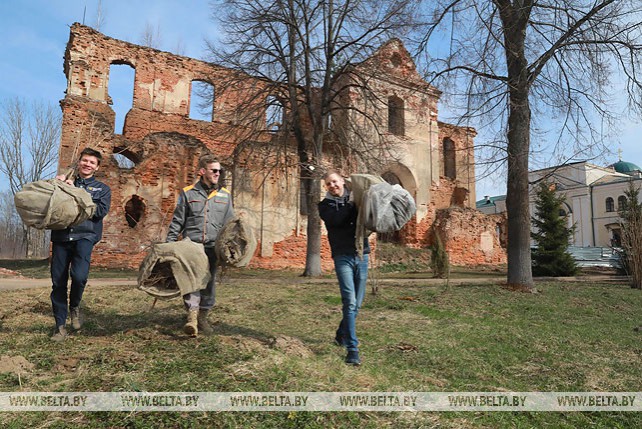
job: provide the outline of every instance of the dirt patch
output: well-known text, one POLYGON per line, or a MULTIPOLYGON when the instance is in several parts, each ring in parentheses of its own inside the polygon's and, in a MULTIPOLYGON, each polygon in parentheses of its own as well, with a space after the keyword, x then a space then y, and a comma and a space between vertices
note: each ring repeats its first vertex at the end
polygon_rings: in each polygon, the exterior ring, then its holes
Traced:
POLYGON ((270 344, 271 347, 284 353, 288 355, 292 355, 301 357, 305 358, 313 356, 314 354, 302 341, 296 338, 280 335, 273 339, 273 340, 270 344))
POLYGON ((28 372, 36 366, 30 362, 22 356, 10 356, 4 355, 0 357, 0 373, 23 373, 28 372))
POLYGON ((36 313, 47 315, 51 315, 52 311, 51 304, 50 302, 37 301, 39 302, 35 303, 31 309, 31 312, 36 313))
POLYGON ((235 335, 236 336, 219 336, 221 344, 230 346, 235 348, 241 351, 253 354, 258 353, 264 352, 267 348, 267 344, 261 340, 251 337, 247 337, 235 335))
POLYGON ((75 357, 68 357, 59 359, 53 368, 52 373, 58 373, 73 372, 77 370, 81 358, 75 357))

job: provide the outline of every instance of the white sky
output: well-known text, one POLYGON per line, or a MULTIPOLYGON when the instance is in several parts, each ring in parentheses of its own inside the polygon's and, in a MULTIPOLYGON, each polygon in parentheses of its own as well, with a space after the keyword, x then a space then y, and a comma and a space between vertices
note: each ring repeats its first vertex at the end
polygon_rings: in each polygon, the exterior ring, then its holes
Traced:
MULTIPOLYGON (((0 0, 0 103, 15 97, 28 101, 46 102, 55 105, 63 98, 66 87, 66 79, 63 69, 63 59, 71 23, 78 22, 95 27, 99 0, 0 0)), ((161 37, 160 49, 174 52, 178 44, 182 46, 182 55, 198 58, 204 57, 204 38, 215 39, 217 34, 216 25, 211 19, 212 11, 208 0, 102 0, 101 4, 104 20, 99 30, 107 36, 140 44, 146 25, 159 30, 161 37)), ((605 157, 609 163, 617 161, 617 149, 622 148, 622 159, 642 165, 642 125, 627 120, 622 123, 622 132, 619 139, 611 144, 614 155, 605 157)), ((477 200, 482 199, 484 195, 499 195, 505 193, 505 185, 501 177, 479 181, 477 187, 477 200)), ((4 188, 6 181, 0 178, 0 189, 4 188)))

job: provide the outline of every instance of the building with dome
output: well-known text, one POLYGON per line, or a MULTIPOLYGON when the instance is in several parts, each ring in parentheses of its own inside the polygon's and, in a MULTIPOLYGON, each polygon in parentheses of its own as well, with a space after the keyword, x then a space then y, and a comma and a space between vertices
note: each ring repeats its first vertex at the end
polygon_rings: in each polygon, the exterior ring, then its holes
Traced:
POLYGON ((606 167, 597 166, 586 161, 577 162, 529 172, 531 210, 534 214, 536 195, 536 186, 540 181, 545 180, 554 184, 558 193, 562 194, 567 198, 563 210, 568 216, 569 226, 576 225, 575 233, 571 245, 579 247, 608 247, 619 246, 621 241, 621 235, 618 212, 626 200, 625 193, 629 186, 629 182, 633 181, 636 187, 642 188, 642 169, 634 163, 620 160, 606 167))

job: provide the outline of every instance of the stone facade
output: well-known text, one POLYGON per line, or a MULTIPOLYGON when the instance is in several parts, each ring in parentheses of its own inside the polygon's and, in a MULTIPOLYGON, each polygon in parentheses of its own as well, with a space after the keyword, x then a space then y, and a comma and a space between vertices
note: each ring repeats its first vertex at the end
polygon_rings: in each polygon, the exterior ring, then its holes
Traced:
MULTIPOLYGON (((65 97, 61 102, 63 121, 59 166, 61 171, 72 165, 81 149, 88 146, 99 149, 105 156, 97 176, 112 187, 112 208, 105 221, 104 239, 96 247, 93 260, 99 266, 137 267, 150 244, 164 240, 179 190, 195 181, 196 164, 200 155, 210 151, 217 155, 226 171, 224 183, 232 192, 236 210, 248 220, 260 242, 252 264, 261 268, 304 267, 306 219, 301 206, 297 163, 270 163, 270 157, 296 158, 295 146, 285 139, 284 150, 278 154, 267 149, 281 141, 277 134, 266 129, 266 100, 260 95, 265 82, 213 64, 113 39, 78 23, 72 25, 65 57, 65 71, 68 83, 65 97), (109 93, 110 67, 115 64, 127 64, 135 70, 132 106, 127 113, 122 134, 115 133, 115 115, 109 93), (190 96, 193 82, 206 81, 216 88, 212 121, 190 119, 190 96), (125 156, 133 165, 126 168, 121 167, 113 154, 125 156), (266 165, 281 165, 265 174, 266 165)), ((383 138, 395 144, 397 156, 375 173, 399 183, 413 195, 417 203, 417 215, 398 236, 402 243, 418 247, 430 244, 439 211, 455 207, 466 209, 467 222, 442 227, 455 235, 466 234, 466 248, 452 244, 451 263, 501 263, 499 241, 487 238, 491 228, 481 213, 475 211, 473 129, 454 126, 437 121, 439 91, 421 79, 409 54, 399 40, 391 40, 365 62, 355 65, 352 71, 368 77, 371 99, 362 93, 349 94, 342 102, 371 109, 380 117, 377 129, 384 129, 383 138)), ((338 124, 357 120, 346 114, 332 119, 338 124)), ((329 249, 324 238, 322 250, 324 264, 329 264, 329 249)), ((327 162, 340 163, 340 159, 329 153, 327 162)), ((354 164, 345 170, 359 168, 354 164)))

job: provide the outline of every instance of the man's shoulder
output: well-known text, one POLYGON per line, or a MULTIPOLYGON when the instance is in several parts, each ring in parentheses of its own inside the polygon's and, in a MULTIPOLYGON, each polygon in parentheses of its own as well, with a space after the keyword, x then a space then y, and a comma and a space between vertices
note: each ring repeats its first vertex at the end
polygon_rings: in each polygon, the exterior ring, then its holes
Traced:
POLYGON ((110 192, 111 190, 109 186, 105 183, 95 178, 94 179, 88 186, 87 189, 91 190, 92 191, 101 191, 110 192))
POLYGON ((335 199, 325 197, 327 198, 323 198, 318 204, 320 206, 334 206, 338 203, 337 202, 335 199))

